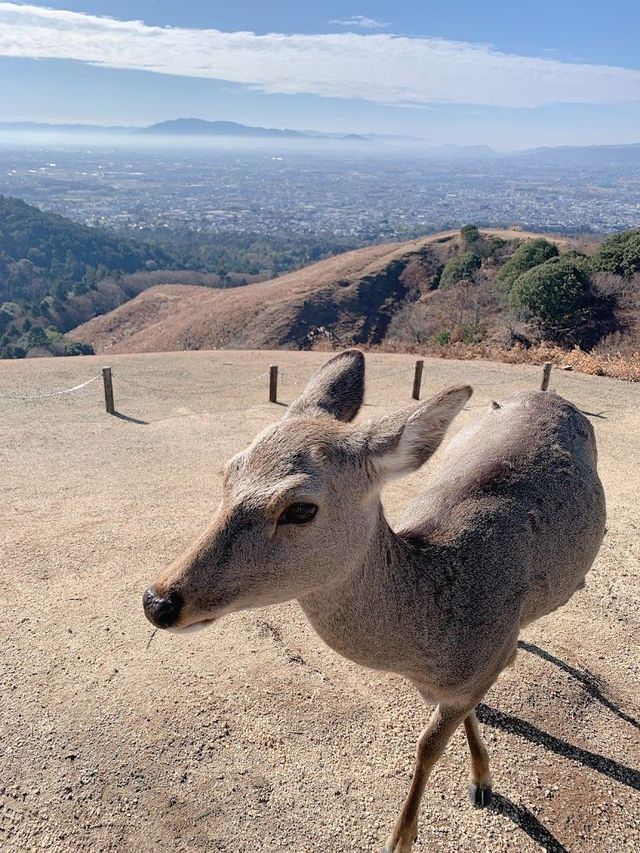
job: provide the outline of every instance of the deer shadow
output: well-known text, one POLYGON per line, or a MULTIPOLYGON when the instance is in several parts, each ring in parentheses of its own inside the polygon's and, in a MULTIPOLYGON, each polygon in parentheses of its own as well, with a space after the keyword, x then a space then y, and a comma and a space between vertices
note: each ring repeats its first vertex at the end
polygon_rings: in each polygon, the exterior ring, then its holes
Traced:
MULTIPOLYGON (((534 725, 515 716, 505 713, 481 703, 475 708, 478 719, 485 724, 525 739, 554 753, 605 775, 619 783, 636 790, 640 790, 640 771, 602 755, 578 747, 550 734, 534 725)), ((533 840, 550 853, 568 853, 566 849, 526 806, 518 805, 498 793, 494 793, 489 807, 490 811, 504 815, 520 828, 533 840)), ((578 681, 589 695, 620 719, 636 728, 640 728, 640 723, 603 695, 597 677, 590 673, 579 670, 534 644, 519 640, 518 647, 551 663, 578 681)))
POLYGON ((634 769, 602 755, 583 749, 554 736, 535 726, 515 716, 500 711, 481 703, 476 708, 478 719, 485 724, 525 739, 561 756, 597 771, 628 787, 640 790, 640 771, 634 769))
POLYGON ((604 412, 591 412, 584 410, 580 410, 581 413, 586 416, 591 417, 602 419, 608 419, 606 414, 604 412))
POLYGON ((558 658, 536 645, 520 640, 518 644, 518 648, 533 654, 554 665, 578 681, 587 693, 604 707, 624 721, 640 730, 640 722, 624 711, 620 707, 603 695, 598 677, 587 671, 581 671, 558 658))

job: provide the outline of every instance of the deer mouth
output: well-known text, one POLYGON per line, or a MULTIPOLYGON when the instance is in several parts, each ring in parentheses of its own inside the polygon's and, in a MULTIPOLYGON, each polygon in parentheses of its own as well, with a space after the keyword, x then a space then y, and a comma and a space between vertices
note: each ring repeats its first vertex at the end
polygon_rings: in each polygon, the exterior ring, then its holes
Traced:
POLYGON ((168 633, 183 634, 195 633, 204 629, 217 621, 217 617, 206 617, 208 618, 196 619, 183 625, 177 625, 166 629, 168 633))
POLYGON ((225 615, 232 612, 236 609, 233 605, 228 604, 215 608, 213 616, 211 612, 187 613, 179 623, 170 627, 166 630, 171 633, 180 634, 195 633, 208 627, 219 620, 225 615))
POLYGON ((168 633, 183 634, 193 634, 205 629, 216 621, 218 621, 214 618, 208 618, 195 622, 194 622, 182 627, 179 626, 167 629, 168 633))

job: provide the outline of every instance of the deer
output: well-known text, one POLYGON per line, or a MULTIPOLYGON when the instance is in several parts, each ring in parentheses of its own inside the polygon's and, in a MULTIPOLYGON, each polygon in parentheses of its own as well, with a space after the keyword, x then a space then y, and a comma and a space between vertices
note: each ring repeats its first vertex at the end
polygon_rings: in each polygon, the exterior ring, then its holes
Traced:
POLYGON ((582 587, 605 534, 605 504, 592 425, 576 407, 552 391, 520 391, 492 404, 448 443, 422 492, 410 502, 393 530, 386 519, 380 497, 386 483, 417 471, 438 449, 447 429, 473 393, 467 384, 449 388, 428 400, 385 416, 354 422, 364 400, 365 356, 355 348, 334 356, 318 369, 280 421, 261 432, 248 447, 232 457, 224 471, 221 502, 207 531, 160 574, 143 595, 143 611, 155 627, 179 632, 213 623, 228 613, 297 600, 316 633, 337 653, 365 667, 402 675, 434 710, 418 741, 411 787, 382 853, 409 853, 417 836, 419 807, 431 772, 455 730, 463 724, 470 753, 470 796, 473 806, 484 807, 491 801, 492 783, 489 762, 474 710, 502 672, 515 660, 519 633, 528 624, 559 609, 582 587))

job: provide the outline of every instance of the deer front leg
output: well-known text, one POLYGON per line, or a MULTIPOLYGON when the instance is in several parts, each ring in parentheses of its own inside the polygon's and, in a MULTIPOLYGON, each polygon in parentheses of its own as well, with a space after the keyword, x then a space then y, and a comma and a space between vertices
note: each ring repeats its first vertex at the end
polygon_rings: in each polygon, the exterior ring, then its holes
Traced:
POLYGON ((489 756, 482 740, 478 726, 477 718, 474 710, 463 719, 471 757, 471 773, 469 789, 469 797, 472 804, 478 807, 484 807, 490 804, 492 793, 492 785, 489 764, 489 756))
POLYGON ((383 853, 409 853, 417 836, 418 814, 420 804, 427 781, 433 767, 444 751, 451 736, 469 712, 469 707, 462 709, 438 704, 427 726, 418 739, 416 760, 410 790, 393 830, 386 843, 383 853))

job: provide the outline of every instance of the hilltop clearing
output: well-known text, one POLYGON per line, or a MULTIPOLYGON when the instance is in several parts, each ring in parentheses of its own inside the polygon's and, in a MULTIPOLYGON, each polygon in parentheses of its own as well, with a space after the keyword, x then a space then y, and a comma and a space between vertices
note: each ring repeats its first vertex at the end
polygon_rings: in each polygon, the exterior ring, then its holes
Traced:
MULTIPOLYGON (((0 764, 0 836, 3 853, 46 849, 55 853, 158 853, 346 853, 379 851, 407 791, 416 740, 431 711, 406 681, 354 665, 325 647, 294 602, 226 617, 201 632, 180 636, 152 630, 141 609, 142 591, 210 523, 221 494, 224 463, 281 414, 326 355, 312 352, 233 352, 111 355, 118 418, 106 415, 99 381, 70 394, 29 400, 19 398, 77 385, 100 373, 103 357, 22 360, 4 363, 1 377, 3 477, 7 498, 2 504, 3 566, 1 577, 2 760, 0 764), (267 404, 269 364, 280 365, 279 405, 267 404)), ((526 629, 517 659, 487 694, 480 724, 490 753, 496 798, 491 809, 475 810, 467 801, 468 751, 463 732, 455 734, 428 785, 415 852, 561 853, 636 853, 640 848, 639 700, 640 658, 639 516, 640 388, 618 381, 554 371, 551 386, 592 416, 608 510, 608 533, 586 585, 564 608, 526 629)), ((453 384, 470 383, 475 393, 451 429, 453 435, 491 404, 515 390, 538 387, 538 367, 426 359, 422 398, 453 384)), ((383 416, 410 404, 413 356, 369 354, 364 418, 383 416)), ((391 523, 429 482, 431 463, 410 477, 391 483, 382 496, 391 523)))

